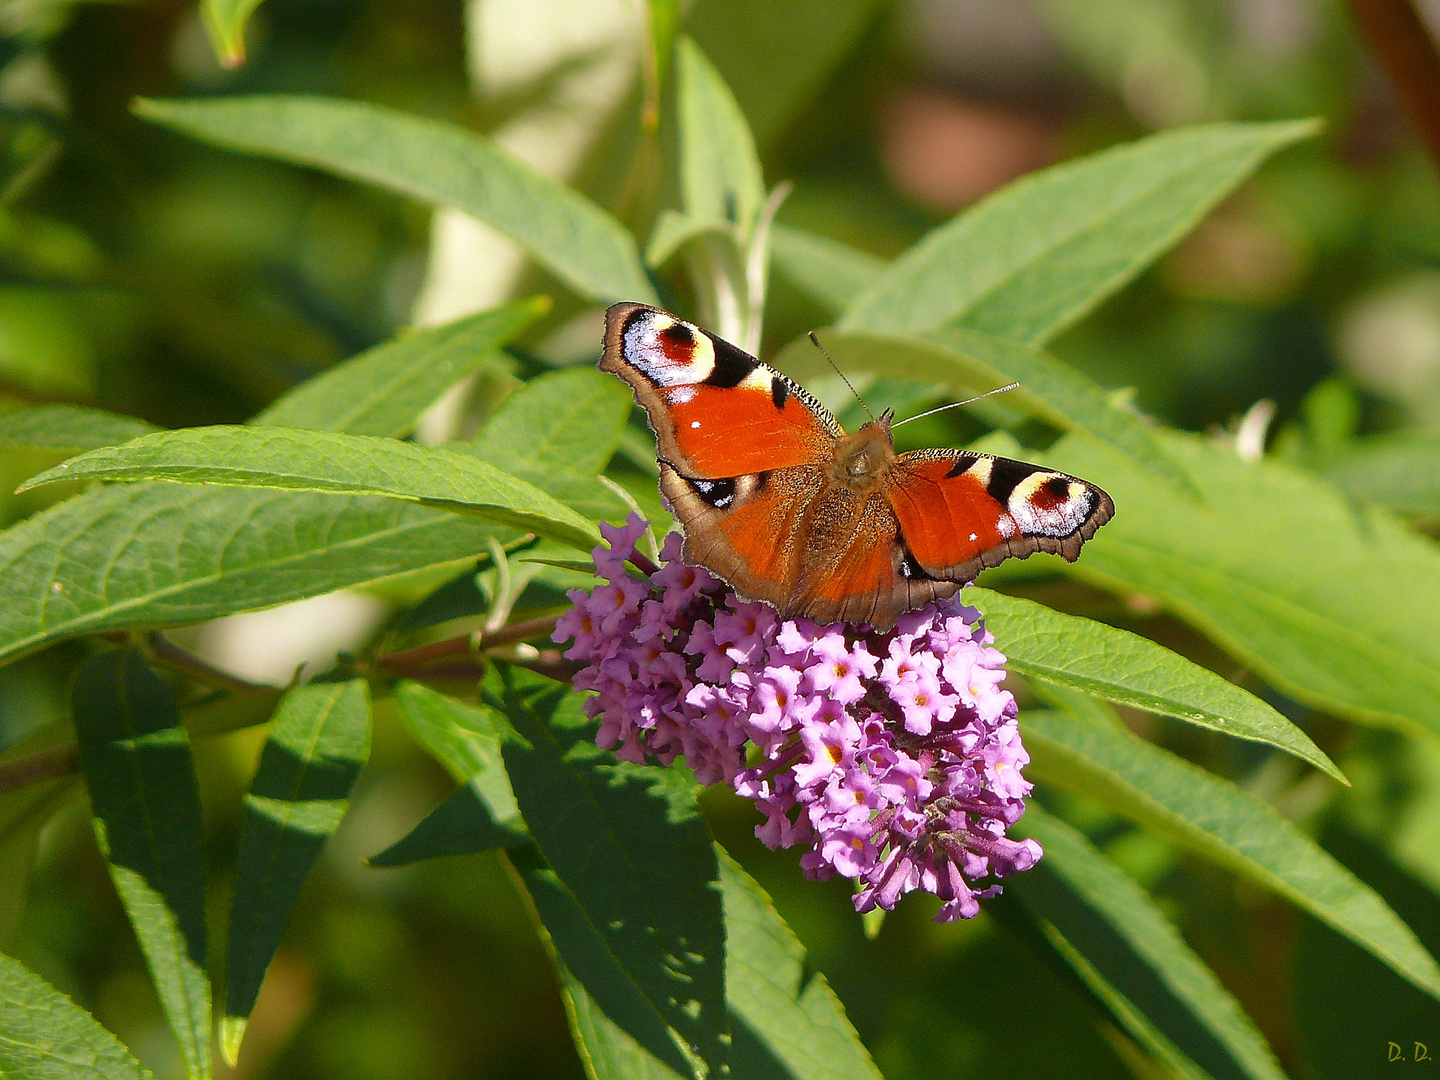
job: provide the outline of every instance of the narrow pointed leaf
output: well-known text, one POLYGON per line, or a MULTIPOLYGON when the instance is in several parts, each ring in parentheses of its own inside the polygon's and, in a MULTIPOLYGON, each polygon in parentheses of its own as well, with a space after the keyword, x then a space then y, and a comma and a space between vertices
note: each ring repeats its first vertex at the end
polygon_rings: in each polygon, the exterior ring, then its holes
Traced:
POLYGON ((1142 636, 1085 618, 1063 614, 1035 602, 973 587, 964 596, 984 612, 986 625, 1007 657, 1007 666, 1019 674, 1079 690, 1102 699, 1173 717, 1240 738, 1276 746, 1344 782, 1343 774, 1303 731, 1265 702, 1213 672, 1142 636))
POLYGON ((727 936, 726 981, 733 1036, 731 1056, 732 1072, 737 1077, 792 1077, 796 1080, 881 1080, 879 1072, 823 974, 810 968, 804 947, 774 907, 767 893, 717 844, 724 897, 727 936))
POLYGON ((0 954, 0 1074, 11 1080, 153 1080, 152 1074, 132 1056, 122 1043, 77 1005, 13 958, 0 954))
POLYGON ((880 279, 849 306, 839 323, 840 329, 912 334, 953 324, 1020 341, 1041 344, 1077 321, 1170 248, 1274 152, 1319 130, 1313 121, 1259 124, 1224 123, 1170 131, 1035 173, 1006 187, 936 229, 892 263, 880 279))
POLYGON ((395 697, 407 726, 416 739, 455 779, 464 783, 481 802, 496 826, 523 834, 524 826, 505 766, 501 746, 509 730, 498 727, 493 713, 467 704, 412 680, 401 680, 394 687, 395 697))
POLYGON ((519 847, 532 842, 523 822, 518 816, 503 822, 496 819, 489 805, 481 795, 476 784, 471 783, 457 789, 402 838, 367 860, 369 865, 384 868, 404 866, 432 858, 467 855, 497 849, 519 847))
POLYGON ((674 1034, 677 1047, 698 1057, 713 1075, 725 1067, 728 1024, 724 1007, 724 933, 718 871, 708 829, 695 803, 693 787, 677 771, 622 763, 593 743, 593 724, 584 716, 581 697, 528 672, 497 664, 481 684, 482 702, 510 722, 520 737, 504 743, 504 758, 518 804, 541 854, 602 936, 609 956, 674 1034))
POLYGON ((1145 594, 1193 625, 1289 697, 1345 718, 1440 733, 1440 548, 1384 511, 1352 501, 1321 480, 1270 460, 1248 462, 1211 439, 1158 431, 1157 438, 1203 489, 1204 503, 1186 498, 1096 443, 1065 437, 1044 456, 1048 463, 1101 484, 1114 498, 1118 513, 1066 572, 1106 587, 1145 594))
POLYGON ((506 398, 465 449, 479 459, 555 494, 550 485, 580 479, 591 479, 604 469, 615 451, 632 406, 631 394, 621 381, 587 366, 541 374, 506 398))
POLYGON ((496 349, 514 338, 550 310, 550 298, 541 296, 520 300, 438 326, 419 329, 381 344, 304 382, 251 420, 253 424, 399 438, 412 432, 419 415, 465 375, 497 360, 496 349))
POLYGON ((486 549, 490 535, 512 540, 516 534, 475 519, 385 498, 321 495, 292 492, 148 484, 115 486, 92 490, 36 514, 0 533, 0 662, 9 661, 64 638, 107 630, 185 625, 382 580, 419 568, 472 560, 486 549))
POLYGON ((1145 892, 1076 831, 1032 802, 1014 832, 1039 839, 1046 852, 1038 866, 1008 882, 1032 911, 1055 926, 1118 992, 1135 1005, 1162 1036, 1207 1074, 1216 1077, 1240 1075, 1260 1080, 1284 1080, 1284 1075, 1263 1037, 1209 967, 1194 953, 1145 892))
POLYGON ((21 924, 38 849, 41 831, 72 794, 75 777, 61 777, 5 792, 0 798, 0 952, 12 949, 21 924))
POLYGON ((770 237, 772 270, 807 295, 832 315, 838 315, 881 276, 887 265, 884 260, 867 252, 805 230, 775 222, 771 227, 770 237))
POLYGON ((1060 784, 1176 841, 1288 899, 1380 959, 1417 986, 1440 999, 1440 967, 1388 904, 1310 838, 1264 803, 1229 783, 1134 735, 1118 723, 1107 724, 1069 712, 1026 712, 1022 719, 1023 734, 1033 759, 1026 775, 1060 784))
MULTIPOLYGON (((1008 402, 1061 429, 1082 431, 1111 446, 1157 476, 1193 495, 1197 489, 1185 472, 1157 442, 1150 427, 1135 414, 1114 404, 1105 390, 1084 375, 1037 348, 964 329, 943 328, 922 337, 822 331, 817 335, 840 368, 945 385, 958 397, 988 392, 1016 380, 1021 384, 1004 396, 1008 402)), ((776 359, 775 366, 800 377, 819 375, 829 371, 828 363, 806 338, 790 343, 776 359)))
POLYGON ((727 222, 737 227, 742 237, 748 237, 766 195, 761 167, 747 121, 720 74, 692 39, 682 35, 677 41, 676 93, 680 148, 680 187, 685 214, 694 221, 727 222))
POLYGON ((228 934, 222 1045, 230 1062, 236 1059, 244 1028, 302 885, 323 846, 345 814, 353 785, 369 754, 371 714, 369 688, 364 679, 298 685, 287 692, 276 710, 244 808, 236 871, 236 886, 228 934))
POLYGON ((158 433, 119 446, 94 450, 31 479, 30 487, 63 480, 164 480, 174 483, 211 484, 356 495, 381 495, 471 514, 488 521, 536 533, 587 551, 600 540, 593 523, 536 488, 462 452, 374 437, 279 428, 219 426, 158 433))
POLYGON ((692 217, 666 208, 658 216, 646 245, 645 258, 647 265, 657 268, 662 267, 691 242, 703 238, 712 242, 729 245, 732 251, 738 251, 735 229, 726 222, 692 217))
POLYGON ((20 450, 75 454, 96 448, 120 443, 159 430, 156 426, 139 419, 81 406, 52 404, 19 409, 0 415, 0 450, 20 450))
POLYGON ((202 1080, 211 1074, 210 988, 206 970, 205 876, 206 862, 198 788, 187 734, 169 687, 131 650, 116 650, 92 656, 77 672, 72 698, 81 763, 89 791, 96 835, 151 972, 162 1007, 182 1050, 188 1075, 202 1080))
POLYGON ((654 302, 656 297, 631 236, 615 218, 579 193, 532 169, 485 137, 458 127, 369 104, 316 97, 257 96, 191 101, 138 100, 134 110, 142 117, 227 148, 311 166, 365 181, 432 203, 462 210, 516 241, 539 263, 583 297, 601 301, 632 300, 654 302))

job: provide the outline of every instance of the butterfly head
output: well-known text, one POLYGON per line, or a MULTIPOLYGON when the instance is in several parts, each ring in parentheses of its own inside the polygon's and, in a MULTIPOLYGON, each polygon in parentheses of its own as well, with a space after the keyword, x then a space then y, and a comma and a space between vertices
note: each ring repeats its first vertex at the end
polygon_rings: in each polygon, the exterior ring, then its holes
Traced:
POLYGON ((893 463, 896 457, 890 432, 891 412, 887 410, 879 418, 864 425, 854 433, 839 440, 832 466, 832 476, 838 482, 859 492, 869 491, 877 485, 880 477, 893 463))

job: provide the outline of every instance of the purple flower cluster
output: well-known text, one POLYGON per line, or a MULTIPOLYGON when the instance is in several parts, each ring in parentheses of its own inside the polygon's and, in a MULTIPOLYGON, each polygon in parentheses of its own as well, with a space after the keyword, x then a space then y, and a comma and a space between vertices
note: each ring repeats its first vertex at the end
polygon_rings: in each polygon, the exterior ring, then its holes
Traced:
POLYGON ((624 528, 600 527, 610 547, 593 551, 597 572, 608 584, 569 593, 574 606, 556 626, 555 642, 574 640, 565 657, 585 663, 573 684, 595 693, 585 707, 601 721, 597 741, 626 761, 671 763, 682 754, 702 784, 727 783, 766 815, 756 833, 770 848, 809 844, 800 864, 809 877, 823 879, 836 873, 857 880, 856 910, 889 909, 908 891, 921 887, 944 901, 936 920, 974 917, 979 899, 999 892, 998 884, 976 890, 974 883, 988 875, 999 879, 1032 866, 1042 853, 1035 840, 1010 841, 1004 831, 1018 820, 1031 787, 1020 772, 1029 759, 1017 733, 1015 698, 1000 686, 1005 664, 975 610, 951 599, 908 613, 886 634, 844 624, 822 626, 803 618, 781 622, 772 606, 740 600, 721 580, 682 561, 678 533, 665 539, 661 566, 647 580, 625 566, 632 560, 647 523, 633 514, 624 528))

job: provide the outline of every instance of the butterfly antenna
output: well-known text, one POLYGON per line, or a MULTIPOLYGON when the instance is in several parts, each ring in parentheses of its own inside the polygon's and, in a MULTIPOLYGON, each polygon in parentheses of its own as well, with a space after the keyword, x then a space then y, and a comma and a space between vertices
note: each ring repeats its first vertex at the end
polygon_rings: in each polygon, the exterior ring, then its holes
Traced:
POLYGON ((926 411, 893 424, 892 429, 906 423, 941 412, 966 405, 990 396, 1000 394, 1018 388, 1019 382, 1013 382, 1009 385, 991 390, 963 401, 952 403, 926 411))
POLYGON ((812 343, 822 354, 862 406, 872 422, 876 421, 874 415, 869 409, 868 406, 858 393, 848 378, 826 351, 813 331, 809 331, 808 336, 812 343))

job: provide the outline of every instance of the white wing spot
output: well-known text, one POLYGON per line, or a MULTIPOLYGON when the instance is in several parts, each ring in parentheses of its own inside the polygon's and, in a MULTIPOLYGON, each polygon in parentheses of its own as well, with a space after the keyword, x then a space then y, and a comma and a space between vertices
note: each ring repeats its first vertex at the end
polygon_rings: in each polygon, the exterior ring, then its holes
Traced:
POLYGON ((690 427, 693 429, 697 429, 701 427, 701 422, 697 420, 691 422, 690 427))
POLYGON ((969 536, 969 540, 973 542, 978 540, 978 535, 972 532, 969 536))

